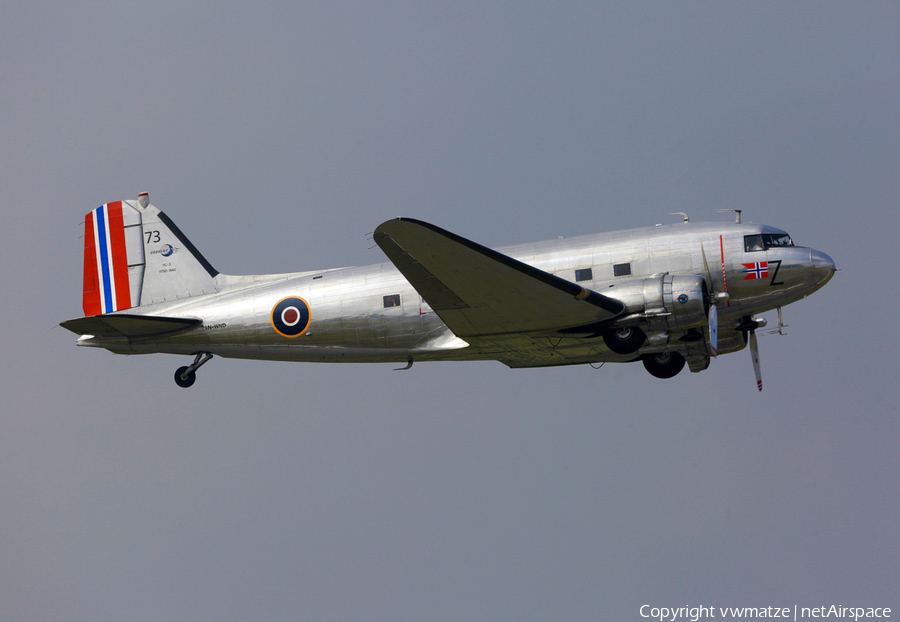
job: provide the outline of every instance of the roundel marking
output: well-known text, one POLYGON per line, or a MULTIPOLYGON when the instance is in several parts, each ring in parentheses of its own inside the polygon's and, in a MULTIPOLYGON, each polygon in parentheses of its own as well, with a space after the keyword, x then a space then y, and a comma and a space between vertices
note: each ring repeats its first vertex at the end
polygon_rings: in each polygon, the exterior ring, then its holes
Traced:
POLYGON ((304 299, 294 296, 281 299, 273 308, 271 314, 271 324, 277 333, 288 338, 298 337, 306 332, 310 324, 311 313, 309 305, 304 299))
POLYGON ((682 294, 678 297, 678 301, 683 304, 687 303, 689 298, 686 294, 682 294))

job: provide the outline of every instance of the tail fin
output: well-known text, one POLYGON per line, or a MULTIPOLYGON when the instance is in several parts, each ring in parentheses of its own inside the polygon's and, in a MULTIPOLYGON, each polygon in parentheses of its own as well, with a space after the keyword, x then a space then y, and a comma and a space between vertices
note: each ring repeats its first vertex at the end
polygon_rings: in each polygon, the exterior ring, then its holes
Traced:
POLYGON ((138 201, 120 201, 102 205, 86 215, 85 224, 83 308, 86 316, 93 316, 216 291, 215 277, 218 273, 165 214, 150 204, 146 194, 142 194, 138 201))

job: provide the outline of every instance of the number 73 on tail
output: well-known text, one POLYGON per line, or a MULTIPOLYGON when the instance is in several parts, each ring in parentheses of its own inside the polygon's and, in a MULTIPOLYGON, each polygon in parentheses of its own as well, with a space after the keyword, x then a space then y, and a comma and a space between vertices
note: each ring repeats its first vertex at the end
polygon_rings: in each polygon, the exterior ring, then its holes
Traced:
POLYGON ((137 199, 106 203, 85 215, 83 316, 60 324, 78 335, 77 344, 124 354, 168 353, 195 357, 174 374, 179 387, 192 386, 198 369, 213 357, 313 362, 396 362, 411 368, 414 362, 495 360, 513 368, 638 361, 656 378, 672 378, 686 366, 694 373, 707 369, 713 357, 750 347, 758 389, 762 389, 756 330, 766 324, 757 314, 777 308, 781 332, 781 307, 808 296, 826 284, 836 271, 833 260, 823 252, 795 245, 788 233, 770 226, 742 223, 739 211, 734 222, 692 223, 684 215, 683 222, 491 249, 428 223, 402 217, 379 224, 373 238, 389 261, 373 265, 262 275, 227 275, 219 273, 166 214, 152 205, 146 192, 137 199))

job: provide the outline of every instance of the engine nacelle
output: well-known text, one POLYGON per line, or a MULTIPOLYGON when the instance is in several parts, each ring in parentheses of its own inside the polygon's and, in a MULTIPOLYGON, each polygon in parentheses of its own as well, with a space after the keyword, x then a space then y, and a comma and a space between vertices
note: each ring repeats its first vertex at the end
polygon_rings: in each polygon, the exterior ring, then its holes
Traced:
POLYGON ((705 281, 701 276, 666 275, 641 279, 635 279, 614 285, 602 293, 625 303, 625 313, 616 324, 625 323, 631 320, 647 321, 660 327, 683 330, 707 324, 708 292, 705 281))

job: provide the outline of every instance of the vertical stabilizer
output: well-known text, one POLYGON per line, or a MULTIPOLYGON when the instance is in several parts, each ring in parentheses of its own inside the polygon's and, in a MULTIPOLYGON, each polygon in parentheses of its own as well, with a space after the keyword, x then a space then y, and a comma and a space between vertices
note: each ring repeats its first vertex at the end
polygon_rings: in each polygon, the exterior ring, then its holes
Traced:
POLYGON ((218 273, 167 215, 151 204, 145 194, 139 201, 130 202, 141 214, 143 229, 144 252, 146 263, 141 299, 141 306, 217 292, 215 278, 218 273))

